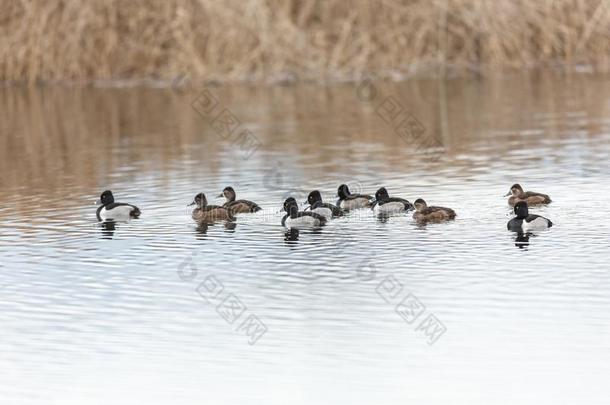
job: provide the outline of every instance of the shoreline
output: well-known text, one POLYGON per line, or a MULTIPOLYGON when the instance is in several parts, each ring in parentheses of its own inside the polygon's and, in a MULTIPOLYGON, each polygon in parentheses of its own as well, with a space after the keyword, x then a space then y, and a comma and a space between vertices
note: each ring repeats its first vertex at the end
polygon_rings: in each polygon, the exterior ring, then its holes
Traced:
POLYGON ((430 65, 423 67, 414 67, 408 70, 392 69, 387 69, 376 71, 369 71, 343 75, 335 72, 330 72, 320 76, 312 73, 307 75, 298 75, 293 72, 283 72, 263 78, 257 78, 253 75, 247 75, 240 78, 228 79, 212 78, 206 79, 199 77, 192 79, 185 75, 180 75, 174 78, 155 78, 151 77, 131 78, 85 79, 77 80, 66 79, 40 80, 33 82, 23 81, 0 81, 0 88, 21 87, 81 87, 104 88, 135 88, 184 89, 189 87, 240 86, 290 86, 302 84, 321 86, 329 86, 341 84, 353 84, 366 80, 397 83, 412 80, 446 80, 464 78, 484 78, 537 73, 546 73, 567 75, 610 74, 610 69, 597 67, 593 65, 549 63, 519 68, 498 68, 490 66, 454 66, 430 65))

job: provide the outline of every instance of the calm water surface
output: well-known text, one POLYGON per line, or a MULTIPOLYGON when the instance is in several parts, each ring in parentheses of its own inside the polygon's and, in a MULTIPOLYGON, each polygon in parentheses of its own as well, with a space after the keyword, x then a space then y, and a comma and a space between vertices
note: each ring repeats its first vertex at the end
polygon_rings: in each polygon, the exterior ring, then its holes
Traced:
POLYGON ((228 137, 190 105, 203 88, 178 90, 81 88, 1 89, 0 103, 0 403, 15 404, 130 404, 134 403, 279 404, 395 403, 532 404, 582 403, 608 404, 610 365, 610 179, 610 82, 608 76, 587 75, 527 74, 484 79, 379 83, 365 90, 352 85, 273 87, 208 87, 216 101, 215 114, 227 108, 242 124, 228 137), (454 208, 459 215, 455 222, 418 227, 408 214, 380 220, 364 209, 334 221, 320 231, 288 235, 280 225, 282 200, 292 194, 302 203, 311 189, 320 189, 325 199, 333 201, 340 182, 371 194, 382 184, 394 195, 454 208), (260 213, 239 216, 235 224, 196 227, 186 206, 197 192, 204 191, 210 201, 228 184, 264 208, 260 213), (554 228, 519 240, 505 228, 512 214, 503 196, 514 182, 551 195, 554 203, 531 211, 552 219, 554 228), (110 226, 96 222, 94 202, 104 189, 112 189, 117 199, 140 206, 142 218, 110 226), (408 142, 386 121, 396 100, 425 127, 424 138, 408 142), (255 318, 264 324, 267 332, 249 335, 242 323, 255 318), (244 129, 257 138, 257 150, 234 140, 244 129), (395 310, 404 298, 412 310, 404 320, 395 310), (205 281, 214 292, 205 299, 196 289, 205 281), (441 147, 429 148, 421 139, 435 138, 441 147), (222 300, 243 305, 227 312, 222 300))

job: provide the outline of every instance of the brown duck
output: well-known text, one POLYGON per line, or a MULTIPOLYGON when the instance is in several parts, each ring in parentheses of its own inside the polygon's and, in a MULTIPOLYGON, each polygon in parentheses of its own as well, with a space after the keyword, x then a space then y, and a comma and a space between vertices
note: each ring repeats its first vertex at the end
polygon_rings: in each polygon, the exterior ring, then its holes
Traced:
POLYGON ((441 222, 449 220, 453 220, 456 216, 455 211, 449 208, 433 206, 428 206, 424 200, 420 198, 414 202, 415 210, 416 210, 412 217, 419 222, 441 222))
POLYGON ((255 203, 251 201, 245 200, 236 200, 236 194, 235 190, 231 187, 226 187, 223 191, 218 197, 224 196, 226 200, 222 207, 229 209, 233 213, 250 213, 260 211, 262 208, 255 203))
POLYGON ((508 202, 510 206, 515 206, 518 202, 525 201, 529 205, 549 204, 551 200, 549 196, 545 194, 530 191, 524 192, 520 184, 514 184, 509 191, 505 196, 510 196, 508 202))
POLYGON ((202 222, 206 222, 206 223, 224 220, 234 220, 234 218, 231 211, 224 207, 213 205, 208 205, 206 197, 204 193, 198 193, 195 197, 193 202, 188 206, 197 205, 197 206, 192 212, 192 217, 195 221, 202 222))

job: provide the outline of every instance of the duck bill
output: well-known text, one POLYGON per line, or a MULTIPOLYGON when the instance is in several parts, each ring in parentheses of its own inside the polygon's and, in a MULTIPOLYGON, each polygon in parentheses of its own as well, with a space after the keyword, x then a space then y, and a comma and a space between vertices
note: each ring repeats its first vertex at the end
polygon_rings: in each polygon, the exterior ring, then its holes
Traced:
POLYGON ((193 202, 187 205, 188 206, 192 206, 196 204, 196 203, 194 200, 193 202))
POLYGON ((508 193, 503 196, 506 197, 507 197, 511 195, 512 193, 510 190, 508 193))
POLYGON ((224 197, 224 195, 225 194, 221 193, 215 197, 218 198, 224 197))

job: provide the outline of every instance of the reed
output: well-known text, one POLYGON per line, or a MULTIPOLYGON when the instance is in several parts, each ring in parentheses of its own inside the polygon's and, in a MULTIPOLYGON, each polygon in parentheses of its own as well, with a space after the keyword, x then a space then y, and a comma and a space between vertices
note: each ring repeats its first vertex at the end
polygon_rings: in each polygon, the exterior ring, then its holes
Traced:
POLYGON ((575 66, 583 64, 606 72, 610 67, 610 2, 602 0, 325 0, 2 0, 0 10, 0 80, 30 82, 62 80, 78 81, 132 79, 172 80, 180 76, 195 80, 239 81, 244 80, 289 80, 295 78, 353 78, 368 71, 385 76, 408 74, 417 71, 434 71, 438 68, 477 69, 519 68, 553 64, 575 66))

